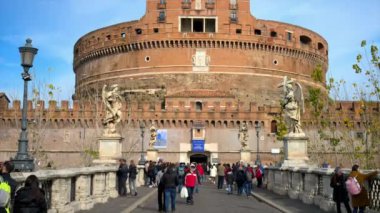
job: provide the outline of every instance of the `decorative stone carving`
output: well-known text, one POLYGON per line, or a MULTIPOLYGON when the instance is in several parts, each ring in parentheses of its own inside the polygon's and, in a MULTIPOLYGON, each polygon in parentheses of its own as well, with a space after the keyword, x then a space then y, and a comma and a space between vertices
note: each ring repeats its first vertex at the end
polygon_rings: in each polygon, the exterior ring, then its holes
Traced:
POLYGON ((117 133, 116 128, 117 124, 121 121, 121 114, 122 116, 121 110, 122 104, 121 102, 122 100, 119 89, 117 84, 113 84, 115 85, 111 85, 109 90, 106 89, 107 85, 103 86, 102 94, 102 98, 104 105, 105 103, 106 110, 106 114, 105 119, 103 123, 105 127, 105 129, 103 135, 108 137, 113 136, 119 136, 121 135, 117 133))
POLYGON ((206 50, 201 49, 197 49, 195 54, 192 57, 193 71, 208 71, 209 69, 210 56, 207 55, 206 50))
POLYGON ((304 113, 304 99, 302 91, 302 88, 300 84, 292 80, 288 80, 288 76, 285 76, 283 82, 278 86, 283 88, 284 93, 282 103, 281 101, 281 106, 284 112, 284 116, 286 125, 288 130, 288 136, 296 137, 299 136, 304 137, 305 135, 301 127, 301 113, 304 113))
POLYGON ((152 149, 153 149, 155 144, 157 140, 157 130, 155 126, 154 125, 153 123, 150 128, 150 135, 149 148, 152 149))
POLYGON ((238 137, 239 139, 240 144, 241 142, 241 148, 242 146, 241 150, 243 151, 247 150, 248 142, 248 136, 249 138, 248 132, 248 128, 246 122, 244 122, 240 125, 238 137))

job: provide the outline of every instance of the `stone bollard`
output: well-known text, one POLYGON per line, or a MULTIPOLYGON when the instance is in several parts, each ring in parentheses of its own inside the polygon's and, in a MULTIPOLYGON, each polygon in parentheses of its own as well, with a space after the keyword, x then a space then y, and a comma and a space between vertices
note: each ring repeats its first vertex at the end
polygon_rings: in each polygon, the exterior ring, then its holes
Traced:
POLYGON ((97 173, 94 175, 93 186, 93 198, 95 203, 106 203, 108 199, 108 196, 106 192, 106 177, 105 173, 97 173))
POLYGON ((48 213, 54 213, 58 212, 69 213, 74 212, 74 210, 70 204, 70 182, 71 184, 70 178, 59 178, 53 180, 52 185, 51 204, 51 208, 48 213))
POLYGON ((91 197, 90 193, 91 189, 91 176, 89 175, 81 175, 77 177, 76 182, 76 200, 79 202, 80 210, 88 210, 94 207, 94 202, 91 197))

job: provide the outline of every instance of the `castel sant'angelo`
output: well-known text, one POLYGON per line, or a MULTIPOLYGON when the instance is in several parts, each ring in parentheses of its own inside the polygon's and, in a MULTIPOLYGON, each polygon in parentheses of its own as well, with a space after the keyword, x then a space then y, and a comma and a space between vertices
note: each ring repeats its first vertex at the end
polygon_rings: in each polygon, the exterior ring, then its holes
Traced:
MULTIPOLYGON (((256 155, 258 139, 260 144, 259 152, 264 163, 278 161, 279 157, 271 153, 272 149, 283 147, 282 141, 276 141, 277 122, 275 118, 280 112, 281 91, 278 87, 285 75, 300 83, 304 89, 304 95, 307 96, 307 88, 319 88, 326 93, 325 77, 328 67, 328 42, 317 33, 302 27, 276 21, 261 20, 253 16, 250 11, 250 0, 146 0, 146 13, 140 20, 125 22, 92 31, 80 38, 75 45, 73 67, 76 79, 74 100, 72 108, 65 100, 58 107, 56 102, 50 101, 46 109, 44 102, 29 103, 28 120, 38 119, 38 125, 30 122, 29 136, 32 149, 39 149, 40 160, 51 161, 58 166, 73 166, 97 149, 96 139, 101 133, 104 108, 99 100, 103 86, 118 84, 125 100, 122 109, 122 120, 119 126, 119 130, 123 138, 123 155, 138 161, 141 148, 140 123, 145 123, 144 143, 146 148, 149 141, 149 128, 153 122, 162 136, 158 156, 168 161, 179 162, 199 161, 210 162, 235 162, 239 160, 241 146, 238 139, 239 127, 244 121, 248 124, 248 147, 254 160, 256 155), (317 66, 322 68, 323 82, 312 81, 312 72, 317 66), (203 150, 195 152, 192 147, 194 140, 203 143, 203 150), (261 123, 260 137, 256 136, 255 123, 261 123)), ((15 100, 12 107, 8 106, 8 100, 4 94, 0 96, 0 133, 2 158, 10 158, 17 149, 17 139, 19 130, 20 102, 15 100)), ((356 117, 358 108, 355 103, 342 102, 335 110, 344 110, 356 117)), ((304 126, 312 125, 312 121, 308 120, 306 115, 302 122, 304 126)))

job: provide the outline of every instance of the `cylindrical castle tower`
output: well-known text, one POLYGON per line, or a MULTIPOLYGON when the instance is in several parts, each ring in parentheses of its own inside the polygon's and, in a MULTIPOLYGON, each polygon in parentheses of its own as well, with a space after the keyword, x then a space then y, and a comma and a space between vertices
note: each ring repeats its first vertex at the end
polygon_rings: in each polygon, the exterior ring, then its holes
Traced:
POLYGON ((272 105, 278 105, 279 91, 277 85, 285 75, 296 79, 305 86, 317 87, 325 89, 325 82, 316 83, 311 79, 312 72, 317 66, 321 66, 324 80, 328 65, 328 45, 325 39, 313 31, 294 25, 273 21, 260 20, 252 16, 250 12, 250 0, 147 0, 146 13, 140 20, 122 23, 96 30, 85 35, 76 42, 74 49, 74 71, 76 75, 76 88, 75 95, 76 99, 86 98, 100 90, 104 84, 119 84, 122 89, 150 89, 165 88, 166 96, 193 90, 213 90, 227 93, 232 95, 238 100, 248 102, 252 101, 272 105))

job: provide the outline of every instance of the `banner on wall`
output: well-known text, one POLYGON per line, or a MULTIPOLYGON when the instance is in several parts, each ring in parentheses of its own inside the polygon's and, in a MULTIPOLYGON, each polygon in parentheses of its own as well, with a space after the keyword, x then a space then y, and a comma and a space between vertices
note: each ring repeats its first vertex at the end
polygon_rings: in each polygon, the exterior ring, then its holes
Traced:
POLYGON ((204 148, 205 140, 192 140, 192 151, 195 152, 204 152, 204 148))
POLYGON ((154 146, 154 148, 159 149, 167 148, 167 130, 165 129, 158 129, 157 132, 157 140, 154 146))

